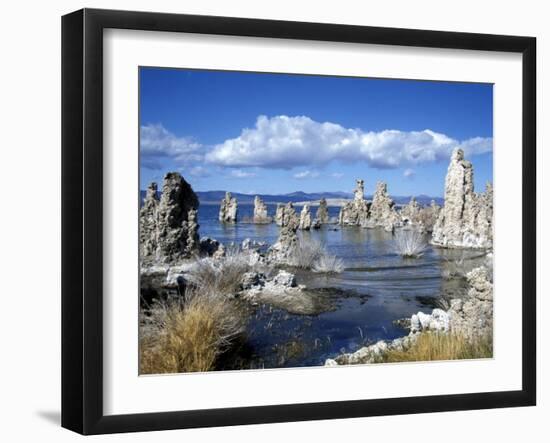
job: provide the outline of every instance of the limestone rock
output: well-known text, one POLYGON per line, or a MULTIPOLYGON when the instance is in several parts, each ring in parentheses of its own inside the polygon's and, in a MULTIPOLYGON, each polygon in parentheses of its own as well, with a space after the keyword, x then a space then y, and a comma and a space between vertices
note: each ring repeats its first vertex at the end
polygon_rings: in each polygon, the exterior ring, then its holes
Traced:
POLYGON ((259 224, 270 223, 271 219, 268 215, 268 211, 267 206, 259 196, 255 196, 254 205, 253 222, 259 224))
POLYGON ((298 242, 298 238, 296 232, 298 228, 294 225, 290 225, 282 228, 277 241, 270 249, 273 254, 273 258, 277 261, 283 262, 289 256, 293 249, 297 246, 298 242))
POLYGON ((200 248, 199 246, 201 256, 207 256, 217 258, 222 258, 225 254, 225 249, 223 245, 218 241, 209 237, 204 237, 200 239, 200 248))
POLYGON ((226 256, 226 251, 224 245, 220 243, 218 249, 213 253, 212 258, 215 259, 220 259, 226 256))
POLYGON ((255 272, 247 272, 242 275, 241 281, 241 286, 242 290, 250 290, 254 288, 259 288, 265 286, 265 277, 263 274, 255 272))
POLYGON ((340 209, 339 218, 339 224, 343 225, 364 226, 368 225, 368 219, 369 207, 367 202, 364 198, 364 181, 359 179, 356 182, 356 187, 354 191, 354 200, 346 202, 340 209))
POLYGON ((198 198, 190 186, 179 173, 173 172, 165 174, 160 201, 156 197, 156 184, 150 185, 144 204, 140 212, 140 258, 145 262, 172 263, 191 256, 199 251, 199 245, 197 215, 197 209, 199 205, 198 198))
POLYGON ((450 247, 491 248, 493 239, 492 227, 493 223, 493 192, 491 184, 487 184, 486 192, 482 194, 474 193, 473 172, 473 167, 471 163, 464 159, 464 152, 460 149, 455 149, 452 155, 445 182, 445 203, 434 226, 433 231, 432 243, 439 246, 450 247))
POLYGON ((416 340, 418 336, 417 334, 410 334, 410 335, 398 338, 391 341, 387 341, 381 340, 369 346, 365 346, 354 352, 341 354, 333 359, 327 359, 325 362, 325 366, 334 366, 356 364, 367 364, 379 362, 384 354, 390 350, 394 350, 403 351, 409 348, 416 340))
POLYGON ((188 213, 188 219, 187 223, 188 227, 188 232, 186 250, 189 256, 193 253, 198 251, 200 244, 198 231, 199 227, 198 221, 198 213, 197 209, 191 208, 188 213))
POLYGON ((418 216, 418 225, 419 229, 423 232, 432 232, 435 224, 440 214, 441 208, 434 200, 432 200, 430 206, 427 206, 421 209, 418 216))
POLYGON ((375 362, 377 358, 382 356, 382 354, 386 351, 388 347, 387 343, 383 341, 380 341, 372 345, 364 347, 353 353, 349 354, 344 354, 338 357, 335 361, 339 364, 360 364, 371 363, 375 362))
POLYGON ((278 203, 276 209, 275 218, 275 222, 278 226, 282 226, 283 220, 284 205, 282 203, 278 203))
POLYGON ((334 366, 356 364, 368 364, 375 363, 381 360, 386 352, 391 350, 404 351, 406 350, 416 342, 419 334, 415 333, 410 333, 409 335, 389 341, 381 340, 371 345, 365 346, 354 352, 341 354, 332 359, 327 359, 325 362, 325 366, 334 366))
POLYGON ((391 231, 398 223, 399 218, 397 213, 394 208, 394 202, 388 195, 386 182, 378 182, 376 188, 370 208, 368 224, 366 225, 369 227, 382 227, 386 230, 391 231))
POLYGON ((237 199, 234 197, 232 197, 230 192, 226 192, 224 199, 222 199, 220 207, 219 216, 219 221, 225 223, 235 223, 237 220, 237 216, 238 208, 237 199))
POLYGON ((420 222, 420 213, 422 208, 417 201, 415 197, 411 197, 410 201, 407 205, 403 206, 400 213, 402 220, 405 225, 418 225, 420 222))
POLYGON ((157 191, 157 184, 153 182, 148 187, 142 208, 140 210, 140 250, 141 257, 154 257, 156 253, 157 242, 158 210, 159 201, 157 191))
POLYGON ((241 280, 241 286, 243 290, 248 291, 245 297, 249 299, 257 296, 260 292, 281 293, 288 289, 298 288, 295 275, 289 272, 280 269, 277 274, 271 278, 267 278, 265 274, 258 272, 251 271, 244 274, 241 280))
POLYGON ((425 331, 440 332, 448 332, 450 323, 450 317, 448 313, 440 309, 434 309, 431 314, 427 314, 419 312, 411 317, 411 324, 410 331, 412 334, 425 331))
POLYGON ((281 228, 277 242, 269 248, 270 258, 276 262, 285 262, 295 247, 297 246, 298 242, 297 230, 299 226, 299 220, 293 208, 292 203, 286 205, 281 218, 283 223, 286 223, 281 228))
POLYGON ((365 200, 364 199, 364 180, 360 179, 356 179, 356 187, 354 191, 354 200, 359 201, 365 200))
POLYGON ((452 301, 449 312, 450 320, 450 327, 452 331, 463 335, 470 338, 492 333, 493 323, 493 285, 489 277, 489 272, 487 268, 482 266, 473 270, 467 274, 467 278, 469 286, 468 294, 466 300, 457 299, 452 301))
POLYGON ((325 224, 329 222, 329 218, 328 207, 327 202, 325 198, 321 198, 316 214, 316 219, 319 224, 325 224))
POLYGON ((150 304, 155 298, 159 298, 166 294, 167 291, 179 290, 180 294, 184 293, 186 284, 185 274, 191 266, 188 262, 176 265, 160 264, 147 264, 140 268, 140 297, 142 303, 150 304))
POLYGON ((308 203, 304 204, 304 205, 300 214, 299 227, 299 229, 304 230, 310 230, 312 227, 312 219, 311 215, 310 206, 308 203))
POLYGON ((290 225, 296 225, 296 228, 298 228, 300 221, 299 217, 295 210, 292 202, 288 202, 286 205, 278 204, 276 212, 276 224, 282 227, 290 225))
POLYGON ((216 252, 219 247, 220 243, 216 240, 209 237, 204 237, 200 238, 200 249, 201 255, 205 255, 210 256, 215 252, 216 252))
POLYGON ((319 293, 313 290, 309 290, 303 285, 297 285, 295 275, 283 270, 280 270, 273 278, 267 278, 265 274, 253 272, 248 273, 244 275, 241 281, 241 286, 244 288, 240 294, 241 299, 246 301, 254 305, 267 304, 277 309, 285 310, 289 313, 299 315, 318 315, 323 312, 333 310, 333 304, 324 297, 319 297, 319 293))
POLYGON ((297 286, 296 281, 295 275, 289 272, 282 270, 280 270, 276 276, 271 280, 272 285, 282 287, 288 288, 297 286))

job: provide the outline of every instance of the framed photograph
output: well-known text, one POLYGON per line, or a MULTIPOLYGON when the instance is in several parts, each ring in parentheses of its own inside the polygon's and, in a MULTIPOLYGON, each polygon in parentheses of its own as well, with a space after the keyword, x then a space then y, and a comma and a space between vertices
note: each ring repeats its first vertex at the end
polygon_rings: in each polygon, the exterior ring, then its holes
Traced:
POLYGON ((535 38, 236 18, 83 9, 62 17, 62 426, 83 434, 92 434, 523 406, 536 404, 536 145, 535 38))

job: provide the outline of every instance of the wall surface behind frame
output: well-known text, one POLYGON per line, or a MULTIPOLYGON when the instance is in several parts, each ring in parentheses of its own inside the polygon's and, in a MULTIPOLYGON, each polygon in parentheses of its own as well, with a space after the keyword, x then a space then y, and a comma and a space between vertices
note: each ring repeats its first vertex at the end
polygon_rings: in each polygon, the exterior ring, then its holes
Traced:
MULTIPOLYGON (((542 170, 550 172, 550 155, 542 156, 542 146, 548 131, 544 126, 550 119, 550 89, 542 87, 542 79, 550 76, 550 36, 544 2, 528 0, 522 2, 470 1, 452 2, 395 0, 391 2, 356 2, 349 0, 334 2, 280 0, 273 2, 206 0, 178 4, 166 0, 54 1, 48 2, 24 1, 3 4, 1 35, 2 68, 0 72, 0 116, 2 123, 0 177, 4 200, 0 214, 2 295, 0 389, 1 439, 11 442, 40 440, 62 442, 78 440, 83 438, 59 427, 60 401, 60 15, 85 7, 144 10, 384 26, 537 36, 538 43, 539 226, 550 224, 549 206, 542 207, 540 195, 550 196, 550 179, 542 179, 542 170)), ((97 437, 94 441, 202 441, 274 442, 309 440, 334 441, 351 438, 367 441, 398 441, 441 437, 445 442, 480 441, 544 441, 550 434, 550 388, 545 376, 550 367, 547 343, 550 339, 550 323, 539 321, 539 407, 530 408, 270 425, 97 437)), ((539 229, 539 314, 549 309, 549 302, 540 295, 550 291, 550 279, 540 275, 550 264, 549 234, 539 229)))

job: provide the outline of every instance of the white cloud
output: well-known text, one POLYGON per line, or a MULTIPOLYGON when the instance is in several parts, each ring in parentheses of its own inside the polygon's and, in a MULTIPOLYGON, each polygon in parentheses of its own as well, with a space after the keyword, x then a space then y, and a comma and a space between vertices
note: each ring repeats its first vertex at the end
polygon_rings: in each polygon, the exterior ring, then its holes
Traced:
POLYGON ((300 180, 303 179, 308 179, 317 178, 319 175, 319 171, 306 170, 305 171, 301 171, 294 174, 293 177, 300 180))
POLYGON ((198 166, 194 167, 189 170, 189 174, 194 177, 200 178, 203 177, 207 177, 211 176, 211 173, 209 169, 202 166, 198 166))
POLYGON ((256 177, 257 174, 253 172, 245 171, 244 171, 240 169, 235 169, 231 170, 230 175, 232 178, 236 178, 240 179, 256 177))
POLYGON ((145 168, 152 170, 160 170, 162 169, 162 165, 158 159, 154 157, 150 156, 143 156, 142 154, 140 161, 140 165, 145 168))
POLYGON ((339 179, 343 178, 345 174, 343 173, 337 172, 333 172, 335 173, 331 173, 330 176, 335 179, 339 179))
POLYGON ((404 170, 403 175, 405 178, 409 178, 410 179, 414 178, 415 174, 416 174, 414 170, 410 168, 408 168, 404 170))
POLYGON ((242 167, 253 166, 288 169, 298 166, 311 165, 325 165, 333 161, 354 162, 362 161, 375 168, 395 168, 405 165, 413 165, 439 160, 448 159, 453 148, 462 147, 468 156, 492 151, 492 138, 477 137, 461 142, 451 138, 446 135, 429 130, 407 132, 396 130, 386 130, 378 132, 365 132, 360 129, 346 128, 338 124, 328 122, 320 123, 305 116, 288 117, 283 115, 274 117, 259 116, 253 129, 243 129, 240 136, 216 145, 206 156, 206 161, 223 166, 242 167))
POLYGON ((156 169, 160 168, 159 159, 165 157, 170 158, 179 163, 183 164, 194 161, 200 161, 203 157, 200 152, 202 146, 191 138, 187 137, 178 137, 163 127, 162 124, 149 124, 140 127, 140 152, 143 165, 152 169, 156 169))

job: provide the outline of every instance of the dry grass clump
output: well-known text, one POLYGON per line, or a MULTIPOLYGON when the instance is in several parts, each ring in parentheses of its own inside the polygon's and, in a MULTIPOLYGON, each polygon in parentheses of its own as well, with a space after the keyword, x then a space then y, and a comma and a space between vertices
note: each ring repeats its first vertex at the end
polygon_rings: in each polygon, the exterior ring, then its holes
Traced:
POLYGON ((343 260, 335 256, 329 255, 321 243, 316 241, 306 241, 300 240, 297 244, 291 251, 288 260, 289 265, 297 268, 306 269, 310 269, 314 272, 323 273, 341 273, 344 269, 344 265, 343 260))
POLYGON ((394 240, 396 253, 404 257, 411 258, 417 258, 422 256, 426 249, 427 245, 423 235, 419 230, 413 229, 400 229, 395 232, 394 240))
POLYGON ((306 269, 311 269, 317 260, 321 257, 326 254, 326 253, 321 243, 316 241, 307 241, 300 240, 290 252, 288 260, 289 265, 297 268, 306 269))
POLYGON ((335 256, 325 254, 319 257, 312 267, 312 271, 318 273, 328 273, 326 274, 341 273, 344 269, 344 263, 342 259, 335 256))
POLYGON ((217 359, 245 329, 245 317, 234 301, 222 296, 206 292, 187 294, 185 303, 180 297, 169 301, 157 302, 145 313, 141 314, 140 337, 140 374, 150 374, 208 371, 214 369, 217 359))
MULTIPOLYGON (((219 356, 231 346, 235 339, 244 332, 247 318, 245 311, 231 296, 239 292, 243 275, 247 272, 266 267, 257 261, 257 256, 250 252, 235 247, 227 249, 225 257, 218 259, 197 259, 186 275, 188 284, 184 295, 155 303, 142 313, 140 328, 140 373, 147 374, 207 371, 214 369, 219 356)), ((261 269, 267 273, 270 269, 261 269)))
POLYGON ((457 298, 455 293, 445 293, 445 292, 440 294, 440 296, 434 299, 434 307, 442 310, 446 312, 450 310, 451 308, 453 299, 457 298))
POLYGON ((197 259, 193 266, 186 276, 187 280, 196 288, 204 292, 217 293, 223 295, 230 295, 234 294, 240 290, 240 285, 243 275, 247 272, 254 271, 263 273, 268 276, 272 271, 272 268, 256 261, 256 256, 249 251, 243 251, 236 247, 231 247, 227 249, 225 257, 216 260, 208 259, 197 259))
POLYGON ((202 260, 197 260, 191 269, 186 275, 188 281, 194 286, 204 291, 216 292, 222 295, 230 295, 238 292, 242 275, 248 271, 248 265, 244 260, 236 259, 224 259, 218 262, 210 259, 202 260))
POLYGON ((447 333, 422 333, 410 348, 402 351, 395 350, 390 350, 384 354, 382 362, 401 362, 424 361, 447 360, 469 359, 492 358, 493 353, 491 336, 485 336, 475 339, 469 340, 460 335, 447 333))

